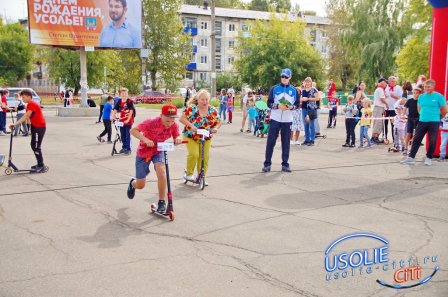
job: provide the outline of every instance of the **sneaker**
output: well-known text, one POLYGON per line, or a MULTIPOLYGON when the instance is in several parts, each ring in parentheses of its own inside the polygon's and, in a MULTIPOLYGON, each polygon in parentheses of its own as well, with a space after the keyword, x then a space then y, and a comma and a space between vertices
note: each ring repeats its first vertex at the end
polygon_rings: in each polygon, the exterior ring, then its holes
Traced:
POLYGON ((243 129, 240 129, 240 132, 244 132, 243 129))
POLYGON ((316 136, 320 136, 322 134, 320 133, 315 133, 316 136))
POLYGON ((107 141, 107 144, 112 144, 114 142, 111 141, 107 141))
POLYGON ((100 136, 97 136, 97 140, 101 143, 105 142, 104 141, 100 136))
POLYGON ((443 162, 445 161, 445 157, 440 156, 437 160, 437 161, 442 162, 443 162))
POLYGON ((131 155, 131 150, 126 150, 124 153, 124 155, 131 155))
POLYGON ((129 184, 127 190, 127 196, 129 199, 133 199, 135 195, 135 189, 132 185, 132 183, 135 179, 136 178, 131 178, 129 182, 129 184))
POLYGON ((349 147, 351 146, 347 143, 346 142, 343 146, 342 144, 342 147, 349 147))
POLYGON ((364 148, 364 146, 363 145, 359 145, 358 148, 364 148))
POLYGON ((424 164, 427 166, 431 166, 432 164, 432 159, 426 157, 424 161, 424 164))
POLYGON ((405 159, 400 161, 400 164, 415 164, 415 158, 413 158, 409 157, 405 159))
POLYGON ((350 144, 350 147, 355 147, 355 144, 350 144))
POLYGON ((37 164, 32 166, 31 165, 31 170, 35 170, 38 166, 37 164))
POLYGON ((41 173, 45 172, 45 166, 36 166, 35 168, 31 170, 31 173, 41 173))
POLYGON ((402 154, 405 155, 407 155, 407 149, 403 149, 403 150, 402 154))
POLYGON ((332 128, 331 125, 327 125, 327 128, 332 128))
POLYGON ((309 142, 307 141, 305 141, 301 144, 304 145, 308 145, 309 142))
POLYGON ((193 174, 189 175, 184 174, 184 179, 191 182, 195 182, 196 179, 193 174))
POLYGON ((271 166, 264 166, 262 169, 263 172, 270 172, 271 170, 271 166))
POLYGON ((289 166, 282 166, 282 171, 284 172, 288 172, 288 173, 292 172, 292 171, 289 166))
POLYGON ((207 181, 204 181, 204 186, 208 186, 209 184, 208 185, 207 181))
POLYGON ((299 141, 297 141, 296 140, 295 145, 300 146, 301 145, 299 141))
POLYGON ((314 146, 314 141, 311 141, 310 143, 309 141, 307 145, 310 146, 314 146))
POLYGON ((158 203, 157 212, 160 213, 164 213, 166 210, 166 205, 164 200, 159 200, 158 203))
POLYGON ((246 130, 247 133, 251 133, 251 130, 247 129, 249 130, 246 130))
POLYGON ((2 131, 0 131, 0 136, 6 136, 7 134, 2 131))
POLYGON ((123 148, 118 152, 121 154, 125 153, 126 151, 127 153, 127 150, 123 148))

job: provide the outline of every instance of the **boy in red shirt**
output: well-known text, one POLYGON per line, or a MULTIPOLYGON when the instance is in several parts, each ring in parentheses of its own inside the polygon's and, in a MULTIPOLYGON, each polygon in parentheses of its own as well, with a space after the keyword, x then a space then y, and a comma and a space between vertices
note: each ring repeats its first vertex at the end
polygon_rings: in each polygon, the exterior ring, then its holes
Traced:
POLYGON ((336 126, 337 111, 339 103, 339 99, 336 96, 336 92, 334 91, 330 93, 329 92, 328 103, 329 115, 327 128, 335 128, 336 126))
POLYGON ((16 126, 20 127, 20 125, 30 119, 31 123, 31 147, 35 155, 37 161, 37 165, 31 166, 31 172, 42 173, 46 171, 44 163, 43 158, 41 147, 42 142, 46 131, 46 123, 45 118, 41 109, 38 103, 32 100, 32 93, 29 89, 24 89, 19 93, 25 103, 27 103, 26 112, 20 119, 13 124, 9 125, 11 129, 15 129, 16 126))
POLYGON ((142 189, 145 187, 146 177, 150 171, 149 166, 152 161, 157 174, 159 198, 157 212, 163 213, 166 209, 165 198, 167 184, 166 183, 165 161, 163 152, 157 151, 157 143, 164 142, 172 136, 175 144, 182 144, 182 139, 180 135, 178 126, 174 119, 177 118, 177 107, 174 105, 167 104, 162 107, 161 116, 153 118, 140 123, 130 131, 131 135, 140 140, 139 146, 137 150, 136 159, 136 177, 131 179, 128 186, 127 195, 129 199, 133 199, 135 194, 135 189, 142 189))
POLYGON ((131 155, 131 146, 130 131, 134 122, 135 112, 135 108, 132 100, 128 98, 128 89, 122 87, 119 92, 120 96, 120 100, 116 103, 113 109, 113 113, 112 118, 116 120, 116 114, 120 113, 118 121, 123 123, 123 127, 120 127, 120 132, 122 143, 122 148, 119 153, 127 155, 131 155))

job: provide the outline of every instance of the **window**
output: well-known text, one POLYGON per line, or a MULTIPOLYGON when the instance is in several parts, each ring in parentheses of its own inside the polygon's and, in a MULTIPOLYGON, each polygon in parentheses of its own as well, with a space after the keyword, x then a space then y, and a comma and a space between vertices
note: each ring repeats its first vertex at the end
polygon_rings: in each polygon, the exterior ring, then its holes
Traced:
POLYGON ((197 22, 196 18, 184 18, 183 22, 185 27, 196 28, 197 26, 197 22))
POLYGON ((196 53, 191 53, 190 56, 190 62, 194 63, 196 60, 196 53))
POLYGON ((327 37, 327 33, 325 31, 321 31, 321 35, 324 39, 325 38, 327 37))
POLYGON ((235 59, 234 56, 229 56, 228 59, 228 64, 232 64, 233 63, 235 59))
POLYGON ((215 22, 215 32, 217 36, 221 36, 222 34, 222 22, 217 22, 219 21, 215 22))
POLYGON ((321 48, 321 52, 322 54, 326 54, 327 52, 327 47, 324 45, 322 45, 321 48))
POLYGON ((217 70, 221 70, 221 57, 216 57, 216 68, 217 70))
POLYGON ((201 56, 200 61, 201 64, 207 64, 207 56, 201 56))
POLYGON ((311 40, 312 42, 316 42, 316 37, 317 33, 316 35, 316 30, 312 30, 310 33, 311 37, 311 40))
POLYGON ((200 80, 205 81, 207 80, 207 73, 203 72, 201 72, 199 73, 200 79, 200 80))
POLYGON ((200 42, 201 47, 207 47, 208 45, 208 39, 201 39, 200 42))
POLYGON ((221 53, 221 38, 217 38, 216 41, 216 53, 221 53))
POLYGON ((233 49, 235 45, 235 41, 233 40, 229 40, 228 43, 228 47, 231 49, 233 49))
POLYGON ((242 25, 242 31, 245 32, 249 31, 250 30, 250 26, 244 23, 242 25))
POLYGON ((235 31, 235 24, 229 24, 229 30, 230 32, 235 31))
POLYGON ((200 24, 200 29, 205 30, 209 29, 208 28, 208 22, 202 21, 200 24))
POLYGON ((193 80, 193 72, 187 72, 185 75, 185 79, 192 80, 193 80))

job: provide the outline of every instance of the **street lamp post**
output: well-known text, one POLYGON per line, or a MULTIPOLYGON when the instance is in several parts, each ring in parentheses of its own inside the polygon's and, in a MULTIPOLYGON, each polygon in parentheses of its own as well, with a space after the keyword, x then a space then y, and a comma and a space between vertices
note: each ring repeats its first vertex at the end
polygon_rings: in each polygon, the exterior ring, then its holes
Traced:
POLYGON ((215 98, 216 94, 216 39, 215 18, 215 8, 216 0, 211 0, 211 53, 211 98, 215 98))

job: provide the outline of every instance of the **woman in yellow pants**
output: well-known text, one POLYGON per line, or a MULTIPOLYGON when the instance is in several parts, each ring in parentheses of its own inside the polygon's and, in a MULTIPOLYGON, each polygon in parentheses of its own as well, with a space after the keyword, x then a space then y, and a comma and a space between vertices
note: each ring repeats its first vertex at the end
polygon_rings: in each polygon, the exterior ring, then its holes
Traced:
POLYGON ((204 147, 204 175, 206 175, 208 167, 208 163, 210 154, 211 140, 212 136, 217 132, 221 125, 221 122, 217 110, 209 104, 210 100, 210 93, 205 90, 200 90, 194 97, 189 100, 187 107, 180 119, 180 122, 186 126, 183 132, 184 138, 188 140, 187 149, 188 150, 186 174, 184 178, 189 181, 195 181, 194 172, 195 166, 198 172, 200 171, 201 163, 201 135, 196 134, 198 129, 205 129, 211 131, 210 136, 205 138, 204 147))

